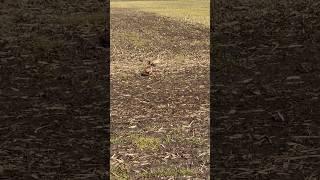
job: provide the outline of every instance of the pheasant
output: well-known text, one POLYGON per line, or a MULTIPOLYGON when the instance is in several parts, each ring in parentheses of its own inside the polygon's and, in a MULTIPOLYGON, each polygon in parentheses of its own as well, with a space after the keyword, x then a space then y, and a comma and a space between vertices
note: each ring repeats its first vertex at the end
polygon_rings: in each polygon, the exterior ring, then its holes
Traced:
POLYGON ((153 71, 153 67, 156 65, 150 61, 149 60, 146 66, 142 72, 141 71, 141 76, 150 76, 153 71))
POLYGON ((144 69, 141 73, 141 76, 150 76, 153 70, 154 69, 150 66, 149 66, 145 68, 144 69))

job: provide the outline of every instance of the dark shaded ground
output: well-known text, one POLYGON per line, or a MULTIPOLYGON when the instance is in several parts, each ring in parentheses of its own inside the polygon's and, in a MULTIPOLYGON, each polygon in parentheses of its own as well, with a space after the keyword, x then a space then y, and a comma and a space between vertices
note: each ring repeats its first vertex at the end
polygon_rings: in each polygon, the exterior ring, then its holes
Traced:
POLYGON ((106 179, 106 167, 108 163, 107 132, 108 108, 108 51, 103 43, 107 6, 105 2, 93 0, 83 1, 44 1, 40 0, 8 1, 1 1, 0 14, 0 22, 1 26, 0 33, 0 179, 96 179, 106 179))
POLYGON ((286 180, 302 179, 315 180, 320 178, 320 128, 320 103, 319 99, 320 89, 320 35, 319 31, 320 25, 320 3, 314 0, 310 1, 293 1, 289 0, 271 1, 239 1, 235 0, 225 1, 216 0, 212 16, 214 19, 212 36, 213 58, 211 70, 213 74, 211 109, 213 123, 211 132, 213 152, 212 156, 213 160, 212 171, 215 179, 277 179, 286 180))

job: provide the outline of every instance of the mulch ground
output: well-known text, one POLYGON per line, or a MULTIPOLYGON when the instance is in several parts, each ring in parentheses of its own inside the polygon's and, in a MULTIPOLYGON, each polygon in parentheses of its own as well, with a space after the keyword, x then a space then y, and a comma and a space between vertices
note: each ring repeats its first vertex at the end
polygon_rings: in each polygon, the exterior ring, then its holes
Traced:
POLYGON ((320 131, 319 127, 320 107, 319 95, 320 91, 320 36, 319 32, 320 22, 319 15, 320 3, 316 1, 293 1, 289 0, 273 1, 232 1, 215 1, 213 14, 212 45, 212 64, 211 116, 212 122, 211 126, 212 148, 212 173, 216 179, 312 179, 319 179, 320 173, 320 131))
POLYGON ((1 1, 0 16, 0 105, 0 179, 95 179, 107 179, 106 166, 108 162, 107 134, 108 106, 108 50, 104 35, 105 16, 107 8, 106 3, 93 0, 85 1, 50 1, 28 0, 26 1, 1 1))

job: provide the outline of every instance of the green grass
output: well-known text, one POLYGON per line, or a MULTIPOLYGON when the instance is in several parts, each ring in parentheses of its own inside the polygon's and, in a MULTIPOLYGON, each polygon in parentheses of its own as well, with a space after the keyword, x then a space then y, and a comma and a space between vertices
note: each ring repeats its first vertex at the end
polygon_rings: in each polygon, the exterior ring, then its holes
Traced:
POLYGON ((203 146, 206 144, 206 141, 198 137, 188 136, 186 136, 186 133, 181 129, 176 129, 167 133, 163 139, 163 143, 168 145, 169 144, 175 143, 175 144, 179 143, 178 144, 192 145, 203 146))
POLYGON ((124 34, 125 39, 132 45, 136 48, 141 49, 149 46, 150 42, 151 44, 150 40, 147 39, 137 33, 133 32, 126 32, 128 33, 124 34))
POLYGON ((124 143, 125 142, 123 137, 119 137, 111 136, 110 140, 111 144, 115 145, 124 143))
POLYGON ((165 177, 172 177, 187 176, 191 176, 195 174, 196 174, 192 169, 186 168, 179 168, 167 167, 164 167, 160 168, 153 170, 142 173, 142 176, 145 178, 165 177))
POLYGON ((110 171, 112 172, 110 176, 110 179, 116 180, 114 179, 121 180, 128 180, 130 179, 126 168, 117 166, 111 166, 110 169, 111 167, 110 171))
POLYGON ((152 137, 148 137, 144 135, 140 134, 129 134, 128 136, 112 135, 110 141, 112 145, 122 145, 126 143, 130 143, 131 142, 138 149, 142 151, 145 150, 155 150, 159 149, 161 141, 161 139, 160 138, 152 137))
POLYGON ((113 0, 111 2, 111 8, 130 8, 142 11, 155 13, 163 16, 172 17, 177 19, 191 22, 195 23, 199 23, 209 27, 210 19, 210 0, 174 0, 158 1, 156 0, 152 1, 148 0, 136 1, 129 0, 125 1, 113 0))
POLYGON ((160 146, 160 142, 161 142, 159 138, 150 137, 140 136, 136 136, 138 137, 133 137, 133 141, 137 148, 141 150, 157 150, 160 146))

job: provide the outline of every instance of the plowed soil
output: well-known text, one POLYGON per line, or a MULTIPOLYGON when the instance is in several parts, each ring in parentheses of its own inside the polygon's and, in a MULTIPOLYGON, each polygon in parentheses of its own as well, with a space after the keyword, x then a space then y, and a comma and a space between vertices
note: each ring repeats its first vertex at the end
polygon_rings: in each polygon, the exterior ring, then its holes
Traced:
POLYGON ((153 14, 125 9, 118 9, 114 8, 111 12, 111 116, 111 178, 118 179, 207 179, 209 174, 209 71, 209 28, 204 26, 175 20, 153 14))
POLYGON ((106 165, 108 157, 107 141, 108 101, 108 51, 106 41, 106 35, 104 31, 106 22, 106 3, 93 0, 83 1, 44 1, 40 0, 8 1, 0 1, 0 22, 1 26, 0 33, 0 179, 21 180, 41 179, 45 180, 70 179, 106 179, 108 174, 106 165))
POLYGON ((319 99, 320 89, 320 46, 319 31, 320 23, 319 14, 320 5, 318 1, 293 1, 289 0, 271 1, 215 1, 212 17, 213 21, 212 27, 212 54, 213 60, 211 70, 213 79, 211 108, 212 127, 212 137, 213 159, 212 172, 216 179, 277 179, 281 180, 292 179, 319 179, 320 174, 320 133, 320 103, 319 99))

